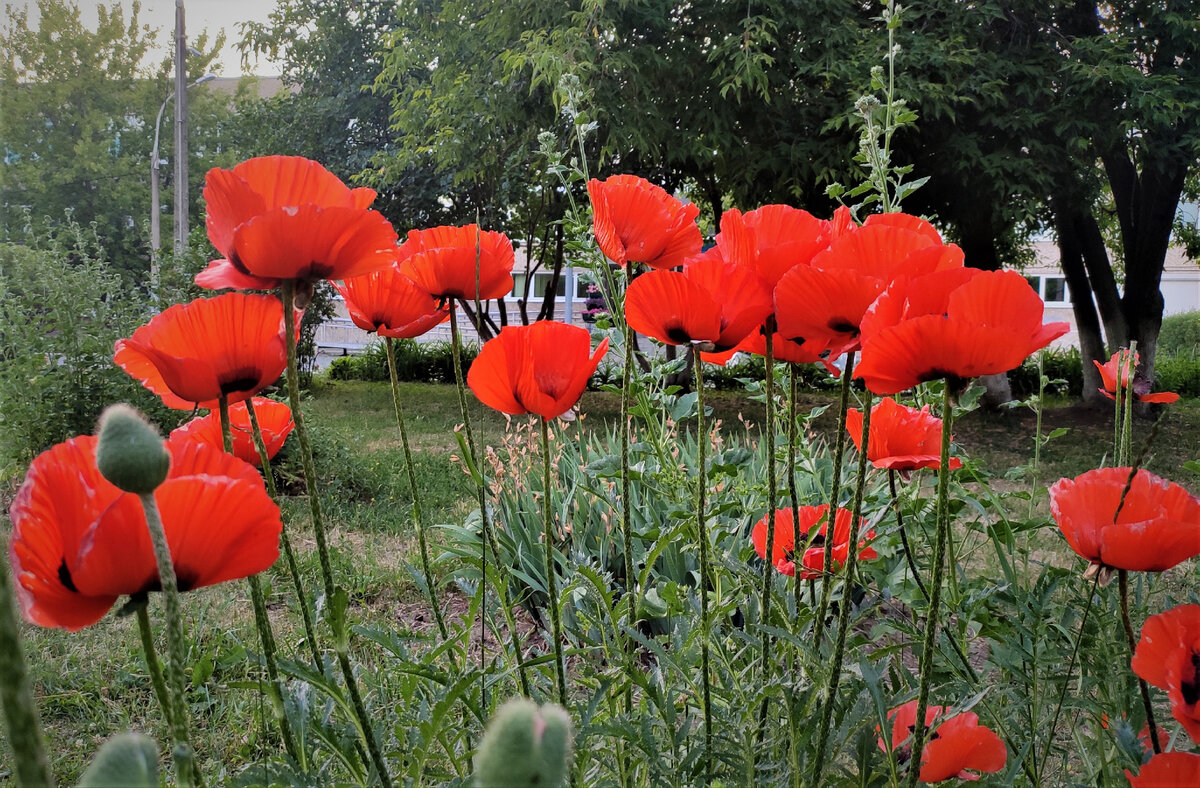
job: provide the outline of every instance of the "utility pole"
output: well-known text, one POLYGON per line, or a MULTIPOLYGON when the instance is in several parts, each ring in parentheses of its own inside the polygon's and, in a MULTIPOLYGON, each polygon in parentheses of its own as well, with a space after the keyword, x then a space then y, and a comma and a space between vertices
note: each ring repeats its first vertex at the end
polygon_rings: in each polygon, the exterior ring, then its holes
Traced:
POLYGON ((174 210, 175 254, 182 254, 186 248, 188 235, 188 190, 187 105, 187 77, 186 60, 188 53, 185 32, 185 14, 183 0, 176 0, 175 49, 175 98, 174 176, 175 184, 174 210))

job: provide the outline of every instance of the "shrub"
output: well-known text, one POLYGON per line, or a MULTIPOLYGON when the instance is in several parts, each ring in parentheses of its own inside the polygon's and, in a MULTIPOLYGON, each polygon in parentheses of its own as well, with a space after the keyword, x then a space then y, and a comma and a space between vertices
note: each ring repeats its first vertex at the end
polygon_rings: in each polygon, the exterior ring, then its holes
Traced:
MULTIPOLYGON (((402 382, 455 383, 452 343, 444 341, 420 343, 412 339, 400 339, 393 342, 398 378, 402 382)), ((370 344, 362 354, 335 359, 329 367, 328 376, 333 380, 389 381, 385 343, 377 341, 370 344)), ((478 352, 477 346, 469 344, 461 348, 464 373, 478 352)))
MULTIPOLYGON (((1079 349, 1073 347, 1065 350, 1049 349, 1042 352, 1042 373, 1052 382, 1047 392, 1078 397, 1082 395, 1082 358, 1079 349)), ((1031 356, 1019 367, 1008 373, 1013 395, 1019 398, 1025 398, 1038 393, 1039 381, 1038 356, 1031 356)))
POLYGON ((1176 356, 1185 355, 1195 357, 1200 356, 1200 310, 1167 316, 1163 319, 1157 347, 1159 356, 1176 356))

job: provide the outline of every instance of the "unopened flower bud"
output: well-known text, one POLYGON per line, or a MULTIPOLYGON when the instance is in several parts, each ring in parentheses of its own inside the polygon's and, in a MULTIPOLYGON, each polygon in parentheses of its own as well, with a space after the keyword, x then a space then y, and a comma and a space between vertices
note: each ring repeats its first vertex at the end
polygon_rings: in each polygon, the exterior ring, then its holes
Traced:
POLYGON ((152 493, 167 477, 170 461, 170 456, 159 434, 138 411, 126 404, 118 404, 109 407, 103 412, 99 420, 96 456, 97 467, 106 479, 121 490, 139 495, 152 493))
POLYGON ((569 714, 559 706, 550 703, 540 707, 526 699, 514 699, 503 705, 488 725, 476 759, 475 785, 479 788, 523 788, 527 786, 541 788, 556 788, 566 785, 572 749, 571 723, 569 714))

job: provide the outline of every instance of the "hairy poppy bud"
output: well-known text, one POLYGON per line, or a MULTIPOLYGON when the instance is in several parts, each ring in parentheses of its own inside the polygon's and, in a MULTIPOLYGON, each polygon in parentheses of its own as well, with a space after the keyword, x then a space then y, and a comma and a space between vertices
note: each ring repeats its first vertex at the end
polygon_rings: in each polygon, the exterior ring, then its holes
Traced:
POLYGON ((559 705, 549 704, 540 707, 526 699, 514 699, 504 704, 489 724, 476 759, 476 788, 522 788, 529 786, 552 788, 566 785, 572 746, 570 716, 559 705))
POLYGON ((97 467, 106 479, 121 490, 139 495, 152 493, 167 477, 170 461, 170 456, 159 434, 138 411, 125 404, 109 406, 102 414, 99 421, 96 457, 97 467))

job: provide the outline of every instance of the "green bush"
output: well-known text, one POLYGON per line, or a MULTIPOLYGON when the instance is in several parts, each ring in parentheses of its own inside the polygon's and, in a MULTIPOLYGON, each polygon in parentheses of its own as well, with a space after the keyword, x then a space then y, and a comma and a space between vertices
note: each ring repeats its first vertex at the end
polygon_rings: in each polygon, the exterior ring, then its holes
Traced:
MULTIPOLYGON (((445 341, 420 343, 412 339, 400 339, 393 342, 398 377, 401 382, 454 383, 453 351, 450 343, 445 341)), ((386 350, 384 342, 371 342, 362 354, 334 359, 328 370, 329 379, 337 380, 389 381, 386 350)), ((478 353, 477 346, 469 344, 462 347, 462 360, 465 371, 478 353)))
MULTIPOLYGON (((1079 350, 1073 347, 1065 350, 1048 349, 1042 352, 1042 373, 1052 382, 1047 392, 1076 397, 1082 396, 1082 358, 1079 350)), ((1022 365, 1008 373, 1009 380, 1014 396, 1022 399, 1038 393, 1039 383, 1038 356, 1034 355, 1026 359, 1022 365)))
POLYGON ((150 316, 148 300, 140 290, 130 287, 103 257, 94 233, 73 224, 52 237, 30 237, 27 244, 0 243, 0 462, 23 463, 50 446, 77 434, 93 432, 98 415, 105 406, 122 400, 134 405, 167 430, 178 424, 183 414, 166 409, 158 399, 112 362, 114 341, 129 334, 150 316))
POLYGON ((1200 310, 1167 316, 1163 319, 1157 347, 1159 357, 1184 355, 1194 357, 1200 357, 1200 310))
POLYGON ((1175 392, 1186 398, 1200 398, 1200 356, 1178 355, 1167 355, 1161 354, 1156 358, 1155 371, 1156 376, 1154 391, 1175 392))

